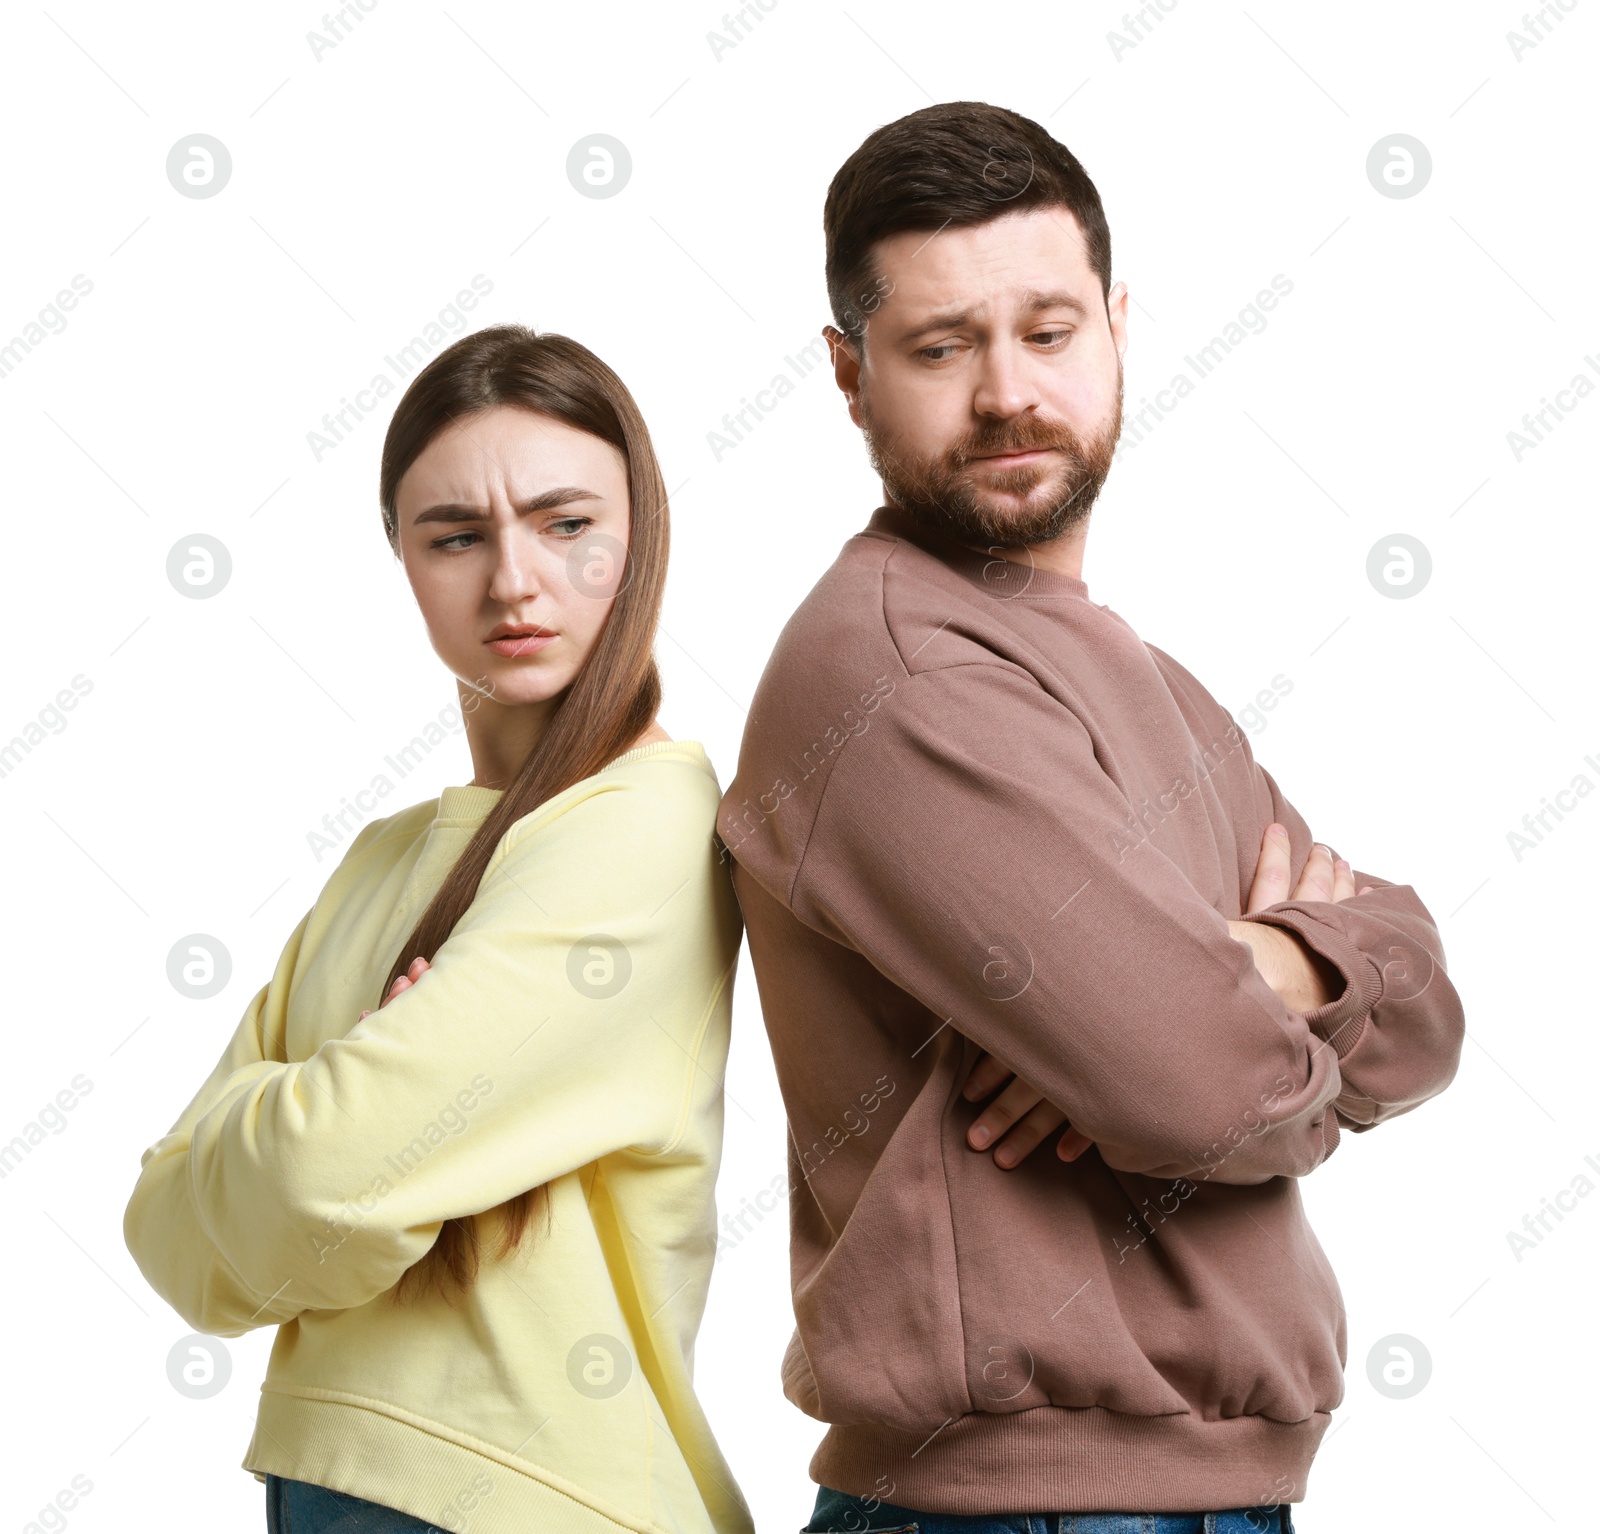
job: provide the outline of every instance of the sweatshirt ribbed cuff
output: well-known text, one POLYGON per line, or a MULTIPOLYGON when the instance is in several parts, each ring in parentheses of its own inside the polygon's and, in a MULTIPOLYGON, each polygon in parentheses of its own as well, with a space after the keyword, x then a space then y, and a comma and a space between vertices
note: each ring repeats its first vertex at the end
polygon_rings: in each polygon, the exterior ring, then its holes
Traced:
POLYGON ((1307 907, 1321 902, 1301 903, 1280 903, 1241 918, 1286 928, 1301 938, 1309 948, 1336 968, 1345 982, 1343 993, 1329 1002, 1304 1014, 1309 1029, 1332 1046, 1337 1057, 1344 1058, 1360 1039, 1382 992, 1382 974, 1375 962, 1336 927, 1307 907))

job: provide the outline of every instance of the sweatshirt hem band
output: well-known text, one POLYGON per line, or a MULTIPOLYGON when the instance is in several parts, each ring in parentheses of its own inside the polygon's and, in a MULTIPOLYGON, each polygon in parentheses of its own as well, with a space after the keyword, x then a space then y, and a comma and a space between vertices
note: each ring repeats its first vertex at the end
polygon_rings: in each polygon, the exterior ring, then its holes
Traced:
POLYGON ((663 1534, 652 1520, 610 1517, 586 1502, 500 1460, 438 1436, 373 1407, 276 1391, 263 1387, 254 1434, 241 1465, 248 1471, 308 1482, 429 1521, 452 1534, 532 1534, 663 1534))
POLYGON ((845 1493, 940 1514, 1212 1511, 1304 1500, 1311 1462, 1332 1415, 1321 1411, 1293 1424, 1254 1415, 1208 1420, 1185 1414, 1135 1416, 1103 1409, 1045 1406, 1008 1414, 973 1412, 929 1434, 857 1425, 831 1427, 810 1462, 812 1480, 845 1493))

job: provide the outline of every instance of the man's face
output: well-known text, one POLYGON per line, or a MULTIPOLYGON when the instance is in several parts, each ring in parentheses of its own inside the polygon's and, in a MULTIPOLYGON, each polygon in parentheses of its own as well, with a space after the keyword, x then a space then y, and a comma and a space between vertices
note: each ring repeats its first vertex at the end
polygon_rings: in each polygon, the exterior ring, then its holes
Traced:
POLYGON ((829 326, 836 373, 890 502, 965 543, 1010 549, 1050 541, 1084 522, 1110 467, 1120 427, 1127 294, 1120 282, 1105 302, 1074 215, 1063 206, 1006 215, 976 227, 896 233, 874 247, 886 297, 870 318, 865 352, 829 326))

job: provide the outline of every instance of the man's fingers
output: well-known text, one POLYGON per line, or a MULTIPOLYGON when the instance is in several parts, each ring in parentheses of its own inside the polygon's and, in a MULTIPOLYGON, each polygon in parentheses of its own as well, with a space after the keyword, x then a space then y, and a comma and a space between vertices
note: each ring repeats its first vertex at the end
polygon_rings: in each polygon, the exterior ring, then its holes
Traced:
POLYGON ((974 1149, 983 1150, 1001 1137, 1043 1100, 1042 1095, 1020 1078, 1015 1078, 975 1121, 968 1131, 968 1142, 974 1149))
POLYGON ((981 1053, 962 1090, 962 1095, 969 1101, 980 1101, 990 1096, 1014 1076, 1014 1072, 989 1053, 981 1053))
POLYGON ((1064 1161, 1074 1161, 1095 1142, 1074 1128, 1069 1127, 1057 1143, 1057 1156, 1064 1161))
POLYGON ((1052 1103, 1041 1100, 1025 1114, 995 1148, 993 1157, 997 1165, 1008 1170, 1017 1165, 1037 1148, 1039 1144, 1063 1125, 1066 1121, 1065 1115, 1052 1103))
POLYGON ((1337 902, 1350 898, 1355 892, 1353 873, 1347 860, 1335 859, 1333 863, 1334 870, 1332 900, 1337 902))
POLYGON ((1290 875, 1290 845, 1286 828, 1275 822, 1268 826, 1264 834, 1256 871, 1245 908, 1247 914, 1287 899, 1290 875))
POLYGON ((1331 849, 1320 843, 1314 843, 1293 893, 1289 898, 1299 900, 1333 901, 1334 896, 1335 868, 1331 849))
MULTIPOLYGON (((1284 900, 1317 900, 1336 903, 1356 894, 1353 871, 1348 861, 1336 857, 1326 844, 1314 843, 1298 880, 1290 894, 1291 853, 1286 828, 1275 822, 1265 832, 1257 868, 1243 914, 1250 914, 1284 900)), ((1365 893, 1373 886, 1363 886, 1359 893, 1365 893)))

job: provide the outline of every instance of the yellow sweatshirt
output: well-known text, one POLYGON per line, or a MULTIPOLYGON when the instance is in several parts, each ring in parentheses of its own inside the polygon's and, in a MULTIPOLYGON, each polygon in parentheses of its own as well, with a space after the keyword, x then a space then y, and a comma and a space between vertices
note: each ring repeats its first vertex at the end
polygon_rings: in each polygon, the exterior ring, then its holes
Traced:
POLYGON ((364 827, 298 927, 209 1078, 168 1134, 149 1148, 124 1218, 125 1241, 152 1287, 196 1330, 226 1337, 278 1325, 245 1469, 321 1484, 469 1534, 750 1531, 751 1519, 692 1389, 692 1355, 715 1255, 714 1183, 721 1150, 722 1089, 741 916, 711 838, 720 790, 702 746, 677 740, 635 748, 518 821, 499 843, 471 906, 417 985, 358 1023, 424 907, 500 792, 466 785, 364 827), (454 1309, 432 1291, 396 1308, 388 1291, 433 1245, 445 1218, 482 1212, 537 1184, 550 1185, 550 1227, 537 1213, 517 1253, 498 1261, 498 1221, 480 1221, 484 1257, 475 1287, 454 1309))

